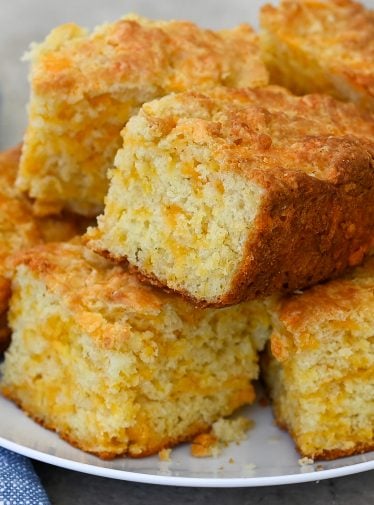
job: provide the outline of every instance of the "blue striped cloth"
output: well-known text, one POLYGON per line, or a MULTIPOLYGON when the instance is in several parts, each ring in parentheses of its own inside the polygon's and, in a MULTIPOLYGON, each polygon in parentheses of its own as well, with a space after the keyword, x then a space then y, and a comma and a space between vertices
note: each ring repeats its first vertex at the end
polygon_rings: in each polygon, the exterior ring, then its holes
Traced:
POLYGON ((27 458, 4 449, 0 448, 0 505, 50 505, 49 500, 31 463, 27 458))

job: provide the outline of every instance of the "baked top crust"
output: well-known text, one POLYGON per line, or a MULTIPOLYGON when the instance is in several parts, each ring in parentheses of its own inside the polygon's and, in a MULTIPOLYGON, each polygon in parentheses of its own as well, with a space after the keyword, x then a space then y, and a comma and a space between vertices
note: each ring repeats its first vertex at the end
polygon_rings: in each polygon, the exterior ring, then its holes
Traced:
POLYGON ((67 243, 58 243, 44 244, 19 254, 14 260, 15 265, 26 265, 29 271, 33 272, 47 287, 52 292, 60 295, 74 305, 93 309, 99 296, 103 303, 112 304, 134 311, 155 311, 170 297, 162 292, 140 283, 135 277, 130 274, 125 266, 117 266, 81 245, 80 239, 77 238, 67 243))
POLYGON ((358 324, 358 314, 368 325, 373 318, 374 310, 374 256, 367 258, 364 264, 347 273, 342 277, 323 284, 318 285, 305 292, 281 298, 277 310, 277 318, 282 328, 272 339, 272 351, 275 357, 280 361, 288 359, 296 352, 313 346, 313 342, 330 338, 331 332, 321 330, 330 327, 331 331, 348 330, 354 335, 365 331, 364 323, 358 324))
POLYGON ((193 143, 207 146, 217 162, 231 170, 235 170, 249 178, 255 178, 260 173, 274 172, 286 176, 288 171, 299 172, 320 180, 347 181, 365 165, 372 160, 374 145, 374 114, 362 112, 352 104, 343 104, 326 95, 315 94, 297 97, 278 85, 254 89, 234 89, 220 88, 200 94, 194 92, 171 95, 144 105, 138 117, 131 119, 131 135, 138 130, 140 139, 144 127, 153 139, 162 138, 167 142, 178 142, 178 135, 189 137, 193 143))
POLYGON ((168 303, 179 306, 180 311, 186 310, 186 317, 192 321, 203 315, 204 311, 197 309, 193 311, 191 306, 183 300, 141 283, 132 275, 128 271, 124 265, 116 266, 109 261, 94 253, 82 245, 78 237, 69 243, 56 243, 44 244, 33 248, 14 257, 14 267, 24 266, 44 283, 48 290, 60 297, 73 313, 78 324, 90 335, 106 348, 114 348, 120 345, 130 332, 130 325, 126 323, 127 314, 146 316, 155 316, 160 313, 162 306, 168 303))
POLYGON ((258 37, 248 25, 241 25, 233 29, 216 32, 201 28, 191 22, 179 21, 153 21, 133 15, 113 23, 100 26, 91 33, 74 24, 67 24, 54 29, 42 43, 32 45, 28 57, 31 62, 30 80, 29 123, 26 133, 17 184, 19 189, 26 192, 35 199, 34 212, 41 216, 57 214, 63 209, 91 217, 101 212, 108 182, 106 175, 121 141, 120 132, 131 116, 137 113, 143 103, 171 92, 192 89, 206 89, 219 85, 238 87, 267 85, 268 73, 260 57, 258 37))
POLYGON ((246 85, 256 86, 266 84, 268 79, 267 72, 260 58, 257 36, 250 26, 243 24, 233 29, 215 32, 203 29, 188 21, 153 21, 134 15, 129 15, 116 22, 99 26, 90 34, 84 29, 74 24, 66 24, 54 29, 43 43, 32 47, 28 57, 38 63, 32 69, 31 79, 34 90, 37 94, 51 93, 59 96, 64 95, 68 101, 75 101, 87 96, 99 96, 109 91, 120 93, 125 88, 153 88, 153 94, 157 94, 158 86, 163 94, 173 91, 185 90, 193 87, 204 88, 219 84, 238 87, 246 85))
POLYGON ((296 51, 302 51, 316 57, 320 65, 335 74, 341 75, 357 90, 374 100, 374 11, 367 9, 359 3, 349 0, 282 0, 279 6, 265 5, 261 12, 261 25, 279 38, 296 51))

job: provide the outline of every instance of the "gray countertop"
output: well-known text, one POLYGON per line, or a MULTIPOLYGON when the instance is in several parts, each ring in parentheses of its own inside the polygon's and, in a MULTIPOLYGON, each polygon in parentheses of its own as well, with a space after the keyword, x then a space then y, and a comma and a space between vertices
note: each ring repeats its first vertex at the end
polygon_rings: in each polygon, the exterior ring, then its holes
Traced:
MULTIPOLYGON (((206 26, 217 28, 234 25, 243 21, 249 21, 255 24, 256 13, 259 2, 251 0, 161 0, 157 2, 150 0, 11 0, 0 0, 0 150, 15 144, 21 140, 26 122, 25 106, 28 94, 27 65, 19 61, 31 41, 41 40, 53 26, 63 22, 74 21, 89 27, 114 19, 128 12, 135 12, 157 18, 187 18, 206 26)), ((304 504, 374 505, 374 473, 370 472, 342 478, 314 483, 253 489, 195 489, 134 484, 86 475, 35 462, 35 467, 54 505, 138 504, 147 502, 169 504, 237 504, 304 504)), ((368 0, 368 4, 374 7, 374 0, 368 0)))
POLYGON ((374 503, 374 472, 367 472, 362 474, 314 483, 256 488, 226 489, 211 489, 171 487, 131 483, 91 476, 48 466, 37 462, 35 466, 53 505, 135 505, 148 503, 158 505, 185 505, 189 504, 202 505, 312 505, 369 505, 374 503))

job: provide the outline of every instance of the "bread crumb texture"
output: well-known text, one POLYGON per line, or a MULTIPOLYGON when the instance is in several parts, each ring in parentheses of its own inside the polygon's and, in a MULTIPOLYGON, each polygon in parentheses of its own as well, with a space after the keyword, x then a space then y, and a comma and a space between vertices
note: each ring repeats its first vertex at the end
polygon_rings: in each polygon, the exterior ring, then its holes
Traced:
POLYGON ((28 57, 31 62, 31 94, 28 111, 29 117, 17 186, 35 199, 35 211, 41 214, 52 214, 63 208, 91 216, 101 211, 108 185, 106 174, 121 143, 120 132, 127 121, 143 103, 171 92, 193 89, 205 89, 219 85, 234 87, 265 85, 268 81, 267 72, 260 58, 257 36, 249 26, 244 24, 230 30, 214 31, 203 29, 188 21, 153 21, 133 15, 98 27, 91 33, 76 24, 65 24, 54 29, 42 43, 32 45, 28 57))
POLYGON ((217 457, 222 451, 226 447, 231 443, 239 444, 241 442, 247 439, 247 433, 254 425, 253 421, 247 418, 241 416, 233 419, 226 419, 222 418, 213 423, 211 430, 207 433, 203 433, 194 438, 191 445, 191 455, 198 458, 205 457, 217 457))
POLYGON ((302 467, 305 466, 309 466, 314 464, 314 460, 312 459, 307 457, 303 457, 298 460, 298 464, 302 467))
POLYGON ((171 462, 171 449, 169 448, 163 448, 165 449, 161 449, 158 454, 160 461, 165 462, 171 462))

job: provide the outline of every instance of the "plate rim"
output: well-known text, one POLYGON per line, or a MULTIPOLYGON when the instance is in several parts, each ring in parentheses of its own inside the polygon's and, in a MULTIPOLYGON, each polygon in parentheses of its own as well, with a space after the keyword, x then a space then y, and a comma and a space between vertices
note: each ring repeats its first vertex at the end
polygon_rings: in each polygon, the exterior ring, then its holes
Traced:
POLYGON ((337 468, 293 474, 276 476, 223 478, 217 477, 212 478, 192 477, 187 477, 172 475, 159 475, 137 472, 108 468, 80 462, 48 454, 8 440, 0 436, 0 446, 4 448, 38 461, 65 469, 96 476, 137 483, 184 487, 207 488, 231 488, 258 487, 305 483, 346 476, 374 470, 374 459, 337 468))

